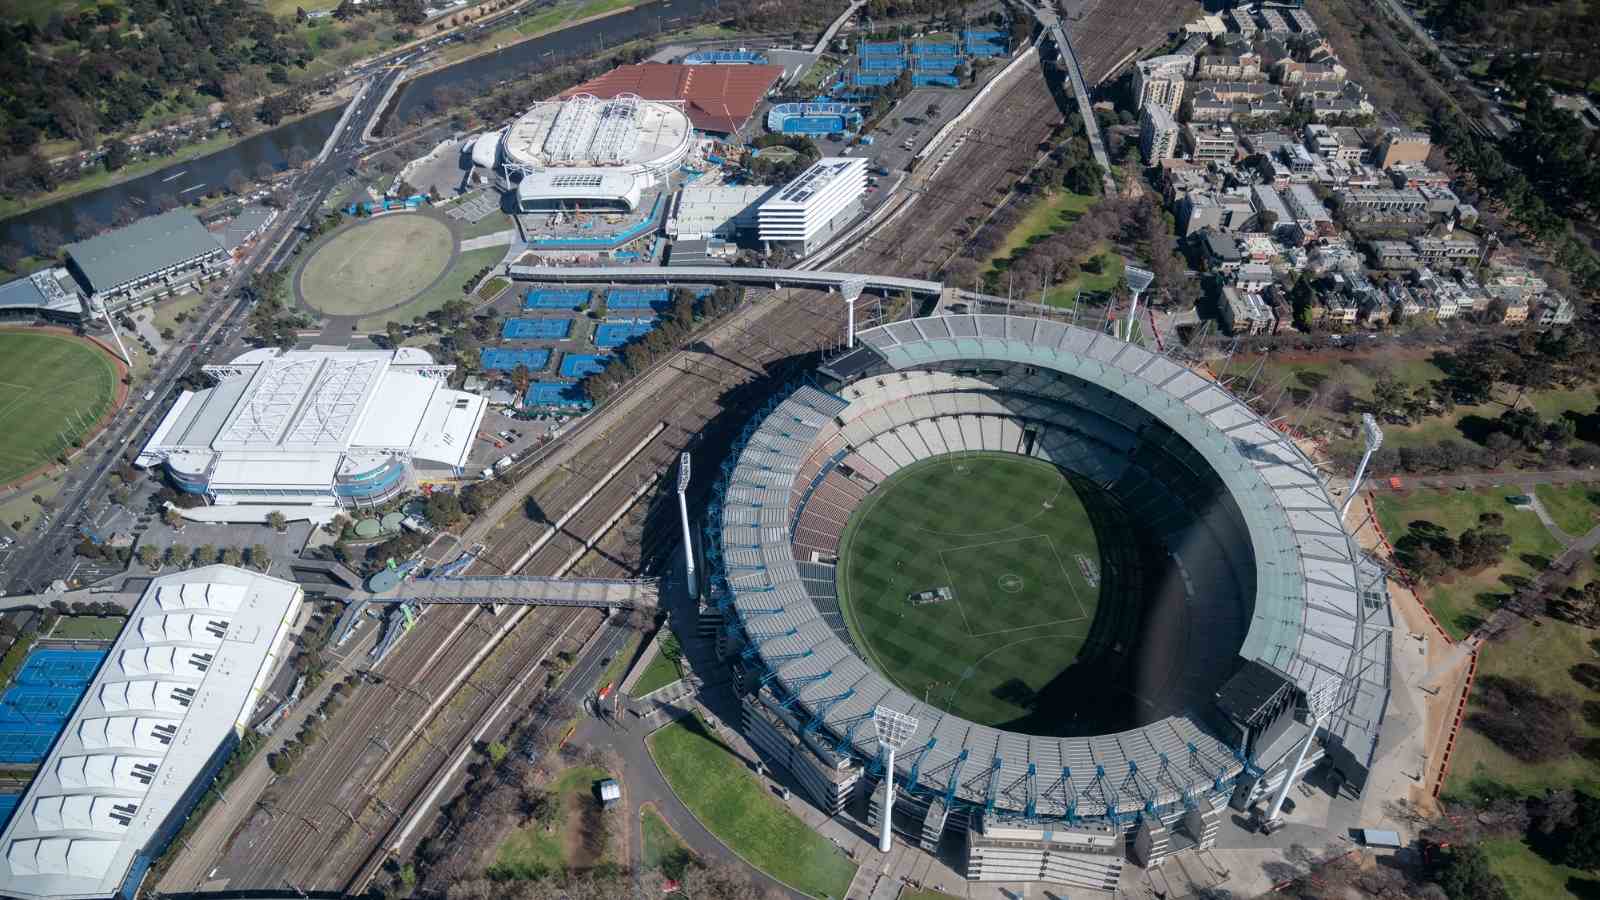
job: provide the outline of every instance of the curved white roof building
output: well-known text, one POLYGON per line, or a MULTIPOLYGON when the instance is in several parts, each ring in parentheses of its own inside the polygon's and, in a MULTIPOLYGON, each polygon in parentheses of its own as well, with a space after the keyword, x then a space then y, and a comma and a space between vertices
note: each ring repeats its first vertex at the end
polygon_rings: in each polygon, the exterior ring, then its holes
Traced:
POLYGON ((235 567, 215 565, 155 578, 139 600, 117 640, 0 835, 0 890, 7 896, 26 898, 101 898, 134 894, 151 861, 166 847, 231 751, 285 650, 302 594, 297 584, 235 567))
POLYGON ((428 353, 415 347, 389 351, 280 351, 268 348, 248 352, 229 364, 205 368, 218 384, 206 390, 181 393, 139 455, 140 466, 162 465, 179 489, 205 495, 216 504, 257 507, 241 519, 261 520, 266 508, 363 506, 382 502, 411 486, 418 475, 447 478, 462 475, 486 406, 483 397, 449 388, 445 380, 454 367, 436 364, 428 353))
POLYGON ((526 211, 577 206, 634 210, 646 188, 684 162, 692 147, 693 127, 680 102, 648 101, 627 93, 606 101, 589 94, 577 94, 567 99, 541 102, 500 132, 483 135, 472 146, 474 164, 499 164, 509 184, 515 181, 519 206, 526 211))

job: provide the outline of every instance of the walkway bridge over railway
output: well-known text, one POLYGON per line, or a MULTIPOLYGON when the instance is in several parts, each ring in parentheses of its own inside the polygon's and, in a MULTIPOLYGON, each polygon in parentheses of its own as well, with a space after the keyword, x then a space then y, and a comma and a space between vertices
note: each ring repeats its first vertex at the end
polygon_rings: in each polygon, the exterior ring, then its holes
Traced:
POLYGON ((360 599, 379 604, 418 603, 524 605, 628 609, 655 607, 659 592, 659 578, 618 579, 499 575, 461 575, 410 579, 384 594, 364 592, 360 599))
POLYGON ((1057 48, 1059 62, 1065 68, 1075 96, 1080 115, 1084 122, 1091 151, 1096 163, 1101 167, 1106 195, 1114 194, 1116 189, 1102 135, 1088 95, 1089 86, 1085 80, 1078 59, 1054 6, 1054 0, 1023 0, 1023 4, 1032 14, 1057 48))
POLYGON ((841 291, 853 284, 860 284, 862 290, 890 294, 910 293, 915 296, 936 297, 944 290, 942 282, 894 276, 858 274, 810 269, 795 269, 760 267, 564 267, 508 265, 506 274, 515 280, 547 283, 610 284, 715 284, 725 282, 841 291))

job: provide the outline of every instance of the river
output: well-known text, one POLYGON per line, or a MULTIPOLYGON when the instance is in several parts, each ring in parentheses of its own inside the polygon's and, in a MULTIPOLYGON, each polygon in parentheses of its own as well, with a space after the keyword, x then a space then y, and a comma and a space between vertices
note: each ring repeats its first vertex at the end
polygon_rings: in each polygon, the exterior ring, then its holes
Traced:
MULTIPOLYGON (((76 196, 0 221, 0 241, 32 248, 30 228, 50 225, 71 241, 81 217, 88 216, 102 224, 110 224, 118 208, 131 204, 143 213, 154 213, 165 194, 182 202, 224 183, 235 172, 252 179, 263 164, 282 171, 296 146, 309 158, 317 156, 343 111, 337 107, 252 136, 224 150, 186 162, 176 163, 144 176, 76 196)), ((694 18, 718 6, 718 0, 663 0, 517 44, 455 65, 429 71, 401 86, 388 117, 405 116, 426 103, 438 87, 493 84, 532 68, 593 55, 611 46, 688 25, 694 18)))

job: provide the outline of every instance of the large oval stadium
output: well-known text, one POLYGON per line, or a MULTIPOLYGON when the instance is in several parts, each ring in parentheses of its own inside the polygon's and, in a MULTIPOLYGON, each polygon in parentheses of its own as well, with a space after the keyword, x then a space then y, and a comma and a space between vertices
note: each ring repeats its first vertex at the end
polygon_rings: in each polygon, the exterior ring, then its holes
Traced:
POLYGON ((639 204, 643 190, 680 166, 693 148, 694 131, 681 102, 645 100, 631 93, 604 100, 582 92, 566 99, 539 102, 501 131, 479 136, 469 150, 475 165, 500 169, 507 185, 515 185, 518 207, 526 213, 582 203, 586 207, 633 211, 639 204))
MULTIPOLYGON (((1382 604, 1382 575, 1355 549, 1316 468, 1289 439, 1217 382, 1149 349, 1098 332, 1040 318, 962 314, 906 320, 861 332, 858 347, 818 368, 811 383, 773 400, 749 424, 723 469, 706 525, 714 588, 728 616, 726 639, 754 691, 744 707, 751 741, 788 764, 814 799, 839 811, 883 772, 875 726, 886 709, 913 718, 916 726, 896 756, 894 828, 932 850, 949 830, 972 831, 966 863, 969 878, 1064 877, 1048 859, 1103 855, 1077 883, 1103 886, 1104 841, 1129 832, 1147 848, 1140 861, 1159 863, 1169 830, 1203 844, 1226 805, 1243 808, 1281 781, 1308 730, 1320 737, 1306 764, 1322 764, 1354 792, 1363 785, 1387 697, 1388 645, 1367 615, 1382 604), (1321 731, 1302 709, 1311 694, 1335 698, 1321 731), (1012 850, 1019 840, 1041 845, 1019 862, 1012 850)), ((869 818, 882 815, 875 791, 869 818)))

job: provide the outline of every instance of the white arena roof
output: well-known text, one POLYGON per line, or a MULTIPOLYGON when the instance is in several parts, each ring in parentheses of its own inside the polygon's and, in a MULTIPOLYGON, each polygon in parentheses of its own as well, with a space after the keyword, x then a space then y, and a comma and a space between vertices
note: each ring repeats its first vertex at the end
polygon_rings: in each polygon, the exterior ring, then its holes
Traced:
POLYGON ((532 170, 554 167, 636 167, 653 172, 676 166, 688 153, 693 128, 680 102, 648 101, 626 94, 604 101, 586 93, 561 101, 540 102, 504 130, 501 143, 504 164, 532 170))
POLYGON ((254 350, 225 365, 207 367, 220 383, 208 390, 181 393, 140 454, 141 466, 171 459, 189 473, 213 468, 212 483, 280 485, 325 483, 345 454, 370 451, 402 455, 442 467, 464 468, 484 405, 482 397, 448 388, 443 378, 453 367, 436 365, 427 353, 412 347, 393 351, 300 351, 254 350))
POLYGON ((215 565, 155 578, 132 611, 125 627, 0 835, 0 892, 20 898, 104 898, 118 893, 131 873, 142 877, 143 863, 169 840, 199 795, 195 789, 246 722, 284 650, 302 593, 296 584, 234 567, 215 565))
POLYGON ((645 185, 642 178, 624 169, 614 168, 554 168, 526 174, 516 187, 519 204, 524 208, 535 202, 552 203, 574 203, 599 200, 623 204, 630 211, 639 207, 645 185))

